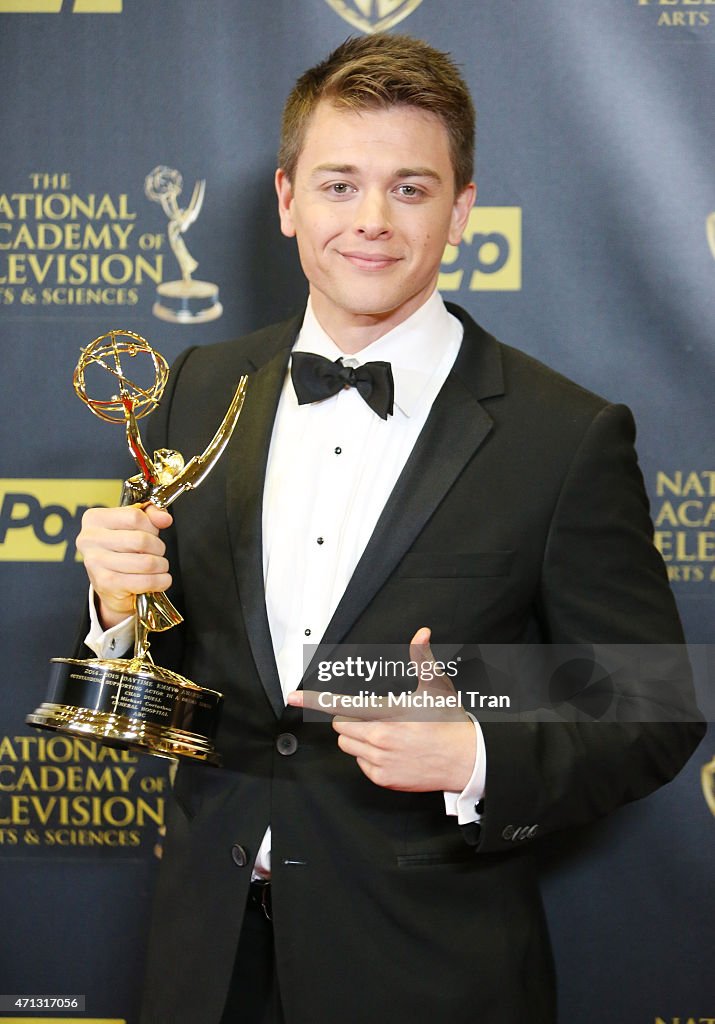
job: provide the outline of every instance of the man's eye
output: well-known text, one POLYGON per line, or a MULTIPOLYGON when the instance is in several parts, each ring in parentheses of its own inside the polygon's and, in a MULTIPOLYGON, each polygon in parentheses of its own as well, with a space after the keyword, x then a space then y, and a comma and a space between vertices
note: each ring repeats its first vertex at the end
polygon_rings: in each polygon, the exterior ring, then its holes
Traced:
POLYGON ((421 190, 416 186, 409 184, 403 184, 398 186, 397 190, 400 195, 406 198, 416 198, 422 194, 421 190))
POLYGON ((351 186, 344 182, 339 182, 330 184, 330 191, 335 194, 340 195, 344 195, 350 192, 351 186))

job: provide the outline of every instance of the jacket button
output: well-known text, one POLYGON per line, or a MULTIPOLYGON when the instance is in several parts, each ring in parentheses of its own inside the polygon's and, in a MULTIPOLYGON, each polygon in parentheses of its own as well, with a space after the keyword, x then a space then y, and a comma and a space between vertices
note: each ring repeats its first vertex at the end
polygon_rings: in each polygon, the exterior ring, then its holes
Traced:
POLYGON ((298 748, 298 741, 295 735, 291 733, 282 733, 277 738, 276 743, 276 747, 279 753, 284 756, 288 756, 294 754, 298 748))
POLYGON ((245 867, 248 862, 248 852, 245 847, 239 844, 234 844, 231 849, 231 857, 235 864, 240 867, 245 867))

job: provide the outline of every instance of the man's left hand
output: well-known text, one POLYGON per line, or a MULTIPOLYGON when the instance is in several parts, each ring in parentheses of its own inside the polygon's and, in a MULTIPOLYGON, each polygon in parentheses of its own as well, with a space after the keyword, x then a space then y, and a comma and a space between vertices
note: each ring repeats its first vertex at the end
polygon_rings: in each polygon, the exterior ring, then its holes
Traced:
MULTIPOLYGON (((414 708, 376 706, 355 709, 347 701, 341 704, 341 697, 321 691, 294 691, 286 698, 289 705, 324 712, 326 705, 341 708, 341 713, 333 719, 333 727, 338 734, 338 744, 341 750, 354 757, 363 773, 376 785, 400 791, 435 791, 462 792, 474 770, 477 737, 473 722, 461 707, 432 708, 420 715, 414 708)), ((429 628, 420 628, 410 642, 410 660, 418 666, 419 685, 413 695, 426 693, 444 697, 457 695, 451 679, 435 671, 435 660, 429 644, 431 634, 429 628)))

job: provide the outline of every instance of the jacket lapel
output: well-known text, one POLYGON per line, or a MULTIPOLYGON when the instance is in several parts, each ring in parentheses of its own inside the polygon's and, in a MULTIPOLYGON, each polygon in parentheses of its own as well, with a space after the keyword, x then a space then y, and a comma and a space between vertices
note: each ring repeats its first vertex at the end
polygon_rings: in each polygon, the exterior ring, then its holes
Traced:
POLYGON ((248 639, 262 684, 277 718, 283 713, 284 704, 267 617, 263 576, 262 514, 264 480, 273 424, 290 353, 300 323, 298 319, 287 324, 279 339, 278 352, 263 365, 257 366, 258 359, 248 368, 250 373, 245 402, 230 450, 225 453, 229 459, 226 501, 235 576, 248 639))
MULTIPOLYGON (((497 341, 481 329, 460 308, 449 306, 450 311, 463 322, 465 331, 459 355, 433 406, 424 428, 389 498, 372 535, 321 642, 330 645, 339 643, 409 549, 466 464, 473 456, 491 431, 492 419, 480 403, 480 399, 500 395, 504 391, 501 358, 497 341)), ((323 645, 320 657, 327 656, 323 645)))
MULTIPOLYGON (((457 360, 434 404, 424 428, 386 504, 366 548, 321 641, 321 657, 325 657, 325 646, 339 643, 409 549, 462 470, 488 436, 493 422, 479 400, 504 393, 499 344, 457 307, 447 306, 464 324, 464 338, 457 360)), ((252 364, 245 403, 234 438, 225 456, 228 460, 227 507, 234 565, 242 612, 251 649, 261 681, 277 718, 284 713, 284 704, 267 617, 263 578, 262 509, 265 473, 273 424, 289 357, 300 323, 299 319, 288 323, 272 348, 276 354, 263 363, 259 355, 252 364)))

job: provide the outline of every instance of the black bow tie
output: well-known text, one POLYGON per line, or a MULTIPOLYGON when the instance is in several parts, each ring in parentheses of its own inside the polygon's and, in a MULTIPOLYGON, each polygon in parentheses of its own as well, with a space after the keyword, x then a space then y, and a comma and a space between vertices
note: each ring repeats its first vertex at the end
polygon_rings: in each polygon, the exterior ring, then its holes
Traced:
POLYGON ((291 374, 299 405, 322 400, 336 394, 345 387, 354 387, 370 407, 384 420, 393 413, 394 386, 390 362, 380 361, 369 362, 355 368, 344 366, 340 358, 333 362, 320 355, 303 352, 294 352, 292 356, 291 374))

